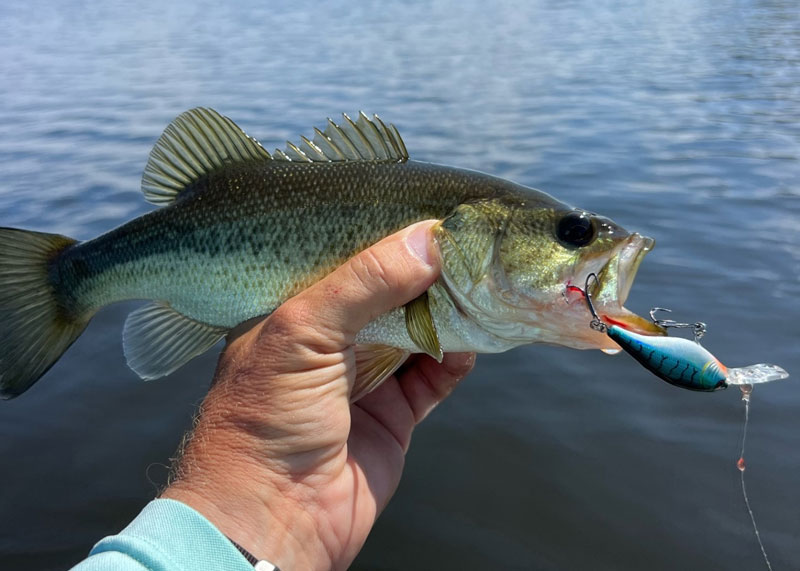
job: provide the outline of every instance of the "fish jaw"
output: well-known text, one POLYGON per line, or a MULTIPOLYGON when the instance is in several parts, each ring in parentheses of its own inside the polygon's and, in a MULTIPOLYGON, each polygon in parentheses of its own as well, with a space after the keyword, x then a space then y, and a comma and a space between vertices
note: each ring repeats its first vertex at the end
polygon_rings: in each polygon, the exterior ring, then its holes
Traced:
POLYGON ((655 241, 651 238, 637 234, 633 234, 627 244, 606 265, 598 276, 599 290, 593 299, 597 304, 596 308, 604 320, 610 325, 617 325, 637 333, 653 335, 666 335, 666 330, 651 320, 637 315, 623 307, 629 295, 636 274, 640 265, 647 253, 655 247, 655 241))
POLYGON ((651 238, 634 233, 620 245, 612 256, 597 274, 596 284, 591 292, 593 301, 597 307, 610 306, 622 306, 628 297, 636 274, 641 263, 646 254, 654 248, 655 241, 651 238))
POLYGON ((648 335, 666 335, 666 330, 651 321, 636 314, 624 307, 640 264, 648 252, 652 250, 655 243, 654 239, 634 233, 625 238, 609 253, 585 261, 572 270, 558 295, 553 296, 546 304, 535 304, 527 309, 527 315, 519 313, 520 320, 528 324, 528 332, 535 332, 535 337, 526 342, 540 342, 559 345, 577 349, 599 349, 612 354, 620 350, 620 346, 607 335, 590 327, 593 318, 583 291, 588 286, 594 307, 601 319, 609 325, 616 325, 632 331, 648 335), (594 273, 598 279, 587 284, 587 276, 594 273))
POLYGON ((583 291, 584 286, 589 292, 595 310, 602 321, 609 325, 617 325, 627 330, 646 335, 662 336, 667 334, 665 329, 651 320, 638 315, 624 307, 640 265, 647 253, 653 249, 655 241, 651 238, 634 233, 621 244, 609 260, 597 271, 593 271, 589 268, 584 268, 566 286, 565 298, 570 308, 568 312, 573 320, 583 318, 585 327, 574 332, 574 343, 569 346, 584 349, 600 349, 606 352, 613 353, 620 351, 618 344, 605 334, 587 327, 592 319, 583 291), (587 284, 587 276, 593 273, 597 274, 597 279, 587 284))

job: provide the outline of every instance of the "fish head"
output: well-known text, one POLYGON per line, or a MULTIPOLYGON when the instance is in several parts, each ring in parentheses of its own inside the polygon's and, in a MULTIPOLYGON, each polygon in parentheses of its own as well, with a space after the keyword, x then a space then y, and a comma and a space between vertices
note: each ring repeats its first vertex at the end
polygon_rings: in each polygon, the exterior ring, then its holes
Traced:
POLYGON ((542 193, 531 200, 500 198, 463 203, 434 229, 442 260, 442 281, 459 312, 507 347, 536 342, 550 343, 580 349, 599 349, 615 353, 620 347, 608 336, 589 327, 592 317, 583 291, 588 287, 595 310, 607 324, 617 324, 630 330, 653 335, 666 334, 660 326, 629 311, 623 306, 643 257, 654 247, 654 240, 636 233, 630 233, 609 219, 583 210, 572 208, 542 193), (589 274, 596 274, 598 280, 586 281, 589 274))

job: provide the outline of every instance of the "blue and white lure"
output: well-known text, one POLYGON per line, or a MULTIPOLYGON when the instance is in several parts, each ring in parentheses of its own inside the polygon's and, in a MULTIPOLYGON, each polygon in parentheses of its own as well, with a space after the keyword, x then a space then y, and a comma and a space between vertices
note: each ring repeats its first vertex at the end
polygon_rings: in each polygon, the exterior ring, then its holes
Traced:
POLYGON ((758 364, 737 368, 728 368, 700 344, 699 340, 705 332, 706 326, 702 323, 689 324, 655 318, 656 311, 671 311, 656 307, 649 313, 655 323, 665 328, 692 328, 694 332, 694 340, 677 337, 643 335, 629 331, 617 325, 608 325, 600 319, 592 304, 589 284, 592 280, 597 281, 597 276, 593 273, 587 276, 584 292, 586 301, 593 318, 590 324, 591 328, 605 333, 649 371, 665 381, 679 387, 691 390, 708 392, 726 388, 730 385, 750 385, 783 379, 789 376, 785 370, 777 365, 765 364, 758 364))

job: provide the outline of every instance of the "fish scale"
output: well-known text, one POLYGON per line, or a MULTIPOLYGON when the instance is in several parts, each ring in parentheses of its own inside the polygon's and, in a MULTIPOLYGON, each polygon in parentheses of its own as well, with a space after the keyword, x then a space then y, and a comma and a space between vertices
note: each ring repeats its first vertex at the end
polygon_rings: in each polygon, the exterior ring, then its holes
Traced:
POLYGON ((76 259, 90 266, 90 273, 65 273, 62 278, 87 311, 124 299, 164 299, 185 315, 217 326, 230 327, 271 310, 284 300, 298 293, 360 250, 384 236, 424 218, 443 218, 462 198, 446 185, 454 179, 437 175, 435 166, 421 164, 373 165, 365 175, 348 163, 310 163, 276 168, 273 163, 244 165, 233 176, 240 182, 238 191, 225 186, 226 178, 202 181, 179 201, 133 221, 109 233, 79 245, 64 254, 67 260, 76 259), (236 274, 245 284, 250 303, 231 306, 226 302, 242 290, 225 277, 236 274), (394 199, 389 205, 378 202, 379 186, 394 199), (288 190, 280 193, 285 199, 273 195, 272 188, 284 189, 286 179, 292 180, 288 190), (199 292, 196 274, 203 273, 203 289, 199 292), (404 182, 411 176, 420 179, 413 186, 404 182), (315 192, 314 186, 327 188, 324 194, 315 192), (417 198, 424 192, 432 196, 423 199, 417 198))

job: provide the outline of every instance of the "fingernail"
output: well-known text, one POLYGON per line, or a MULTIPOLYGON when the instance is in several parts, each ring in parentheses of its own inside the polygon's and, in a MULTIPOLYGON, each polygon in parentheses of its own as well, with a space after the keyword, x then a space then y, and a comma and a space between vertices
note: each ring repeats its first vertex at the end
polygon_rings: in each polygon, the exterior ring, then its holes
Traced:
POLYGON ((410 251, 426 264, 432 266, 434 261, 431 249, 431 239, 430 232, 431 224, 428 222, 421 222, 416 224, 406 237, 405 241, 410 251))

